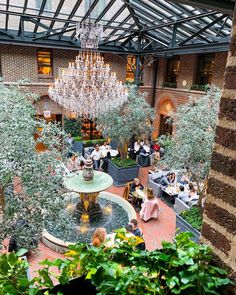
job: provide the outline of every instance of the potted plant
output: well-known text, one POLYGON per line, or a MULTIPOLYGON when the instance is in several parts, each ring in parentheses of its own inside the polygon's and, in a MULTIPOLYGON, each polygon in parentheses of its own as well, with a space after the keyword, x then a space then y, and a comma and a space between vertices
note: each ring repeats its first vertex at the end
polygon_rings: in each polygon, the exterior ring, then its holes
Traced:
POLYGON ((193 207, 188 210, 184 211, 181 214, 177 214, 176 217, 176 229, 180 232, 191 232, 193 236, 192 237, 191 239, 196 242, 198 243, 199 242, 200 232, 202 224, 202 220, 203 220, 201 212, 199 208, 197 207, 193 207))
POLYGON ((126 102, 120 107, 104 113, 97 118, 97 123, 98 129, 102 131, 104 138, 110 138, 117 142, 118 149, 120 154, 120 161, 116 160, 110 160, 108 166, 108 172, 113 178, 115 185, 123 185, 127 182, 133 180, 133 178, 138 177, 139 167, 135 161, 127 160, 128 148, 131 139, 134 134, 139 135, 150 134, 152 129, 151 122, 154 116, 153 110, 147 102, 145 98, 144 94, 140 94, 135 86, 130 86, 128 98, 126 102))

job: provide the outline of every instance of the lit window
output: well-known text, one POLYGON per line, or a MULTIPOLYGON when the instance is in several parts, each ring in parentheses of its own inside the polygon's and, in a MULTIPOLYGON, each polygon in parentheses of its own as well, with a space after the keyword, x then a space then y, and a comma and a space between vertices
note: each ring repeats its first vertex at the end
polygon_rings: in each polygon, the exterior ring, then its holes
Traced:
POLYGON ((214 54, 200 54, 198 58, 198 62, 196 80, 196 84, 200 85, 204 85, 211 84, 212 78, 213 69, 214 59, 214 54))
POLYGON ((134 77, 135 79, 134 75, 136 66, 136 57, 134 56, 128 56, 127 58, 126 75, 126 81, 128 82, 132 82, 130 83, 134 82, 134 77))
POLYGON ((165 83, 167 87, 169 83, 170 85, 168 86, 176 87, 177 83, 177 79, 179 72, 180 61, 180 57, 179 56, 175 56, 172 58, 167 60, 166 76, 165 83))
POLYGON ((52 75, 52 56, 51 51, 47 50, 38 50, 37 54, 38 66, 38 74, 41 75, 52 75))

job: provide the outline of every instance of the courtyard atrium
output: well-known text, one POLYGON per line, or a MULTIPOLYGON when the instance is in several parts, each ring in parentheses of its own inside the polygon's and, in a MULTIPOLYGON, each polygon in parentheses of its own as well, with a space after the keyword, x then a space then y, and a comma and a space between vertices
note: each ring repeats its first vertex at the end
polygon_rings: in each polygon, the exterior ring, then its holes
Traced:
POLYGON ((162 294, 236 294, 236 53, 236 0, 0 0, 0 248, 0 295, 80 294, 162 294))

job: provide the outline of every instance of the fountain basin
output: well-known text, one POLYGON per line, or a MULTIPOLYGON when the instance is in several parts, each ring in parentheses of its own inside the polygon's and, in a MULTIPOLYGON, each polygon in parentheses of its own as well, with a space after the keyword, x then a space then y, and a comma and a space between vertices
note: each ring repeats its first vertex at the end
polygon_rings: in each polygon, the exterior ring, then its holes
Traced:
MULTIPOLYGON (((123 220, 118 220, 111 217, 109 225, 105 219, 104 224, 99 224, 97 227, 103 227, 107 228, 107 233, 109 233, 113 230, 120 227, 125 227, 129 220, 136 218, 136 213, 132 205, 124 199, 117 195, 107 192, 101 192, 99 195, 98 200, 102 200, 100 201, 104 204, 110 203, 115 205, 112 206, 115 208, 118 206, 119 210, 123 210, 123 213, 121 214, 118 211, 118 215, 125 215, 124 216, 123 220), (114 225, 114 228, 111 227, 114 225)), ((65 253, 67 250, 69 245, 75 244, 75 242, 71 242, 58 237, 56 234, 52 234, 49 229, 45 228, 43 232, 42 238, 42 242, 49 248, 59 253, 65 253)), ((96 229, 96 224, 95 223, 90 231, 90 237, 88 242, 90 242, 92 237, 93 231, 96 229)), ((81 235, 82 238, 84 236, 81 232, 78 236, 79 241, 81 235)))

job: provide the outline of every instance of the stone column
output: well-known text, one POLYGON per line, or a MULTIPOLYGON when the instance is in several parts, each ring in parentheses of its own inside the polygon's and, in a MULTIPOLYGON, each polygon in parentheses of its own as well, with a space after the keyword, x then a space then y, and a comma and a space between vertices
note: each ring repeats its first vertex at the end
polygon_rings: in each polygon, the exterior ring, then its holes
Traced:
POLYGON ((201 240, 213 249, 216 259, 220 266, 228 268, 233 279, 236 279, 236 8, 234 11, 234 17, 231 35, 230 49, 228 56, 225 72, 223 92, 221 99, 218 121, 217 125, 215 142, 208 185, 207 196, 207 201, 205 206, 201 240))

